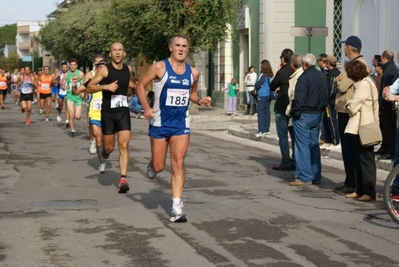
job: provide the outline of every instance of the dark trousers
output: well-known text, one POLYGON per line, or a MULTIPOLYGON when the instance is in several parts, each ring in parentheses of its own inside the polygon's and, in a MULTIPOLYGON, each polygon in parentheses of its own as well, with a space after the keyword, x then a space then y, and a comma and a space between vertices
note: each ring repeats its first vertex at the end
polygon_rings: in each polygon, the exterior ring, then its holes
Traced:
POLYGON ((341 145, 342 155, 345 171, 346 176, 345 180, 344 185, 351 188, 356 188, 356 166, 358 162, 359 155, 358 146, 359 141, 355 137, 354 135, 344 133, 346 127, 349 120, 349 114, 343 113, 338 112, 338 123, 339 133, 341 141, 341 145))
POLYGON ((397 129, 396 124, 397 118, 395 110, 393 110, 390 106, 386 106, 388 107, 381 108, 379 114, 380 112, 380 123, 383 140, 386 145, 386 152, 391 155, 393 156, 395 154, 396 142, 396 133, 397 129))
POLYGON ((374 153, 374 146, 370 147, 364 147, 360 144, 360 140, 358 135, 356 135, 357 143, 359 151, 359 159, 356 165, 356 183, 357 181, 356 193, 360 196, 367 195, 373 199, 377 198, 376 197, 376 193, 375 189, 376 185, 376 165, 374 153))
POLYGON ((327 143, 330 143, 334 145, 338 145, 340 142, 340 138, 338 126, 337 113, 335 109, 333 109, 329 106, 327 106, 323 117, 324 137, 325 137, 324 141, 327 143))

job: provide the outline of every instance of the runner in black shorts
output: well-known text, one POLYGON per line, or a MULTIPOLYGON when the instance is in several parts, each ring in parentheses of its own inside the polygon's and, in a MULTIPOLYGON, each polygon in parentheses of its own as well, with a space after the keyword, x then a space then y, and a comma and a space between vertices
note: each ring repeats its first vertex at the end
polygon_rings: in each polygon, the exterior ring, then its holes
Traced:
POLYGON ((20 100, 21 110, 22 113, 24 113, 26 109, 26 115, 25 124, 27 125, 31 125, 30 119, 32 104, 34 97, 34 90, 36 85, 36 81, 34 75, 30 73, 30 68, 31 67, 27 66, 24 68, 24 72, 19 81, 22 85, 21 86, 20 100))
POLYGON ((111 63, 100 69, 89 83, 86 90, 89 93, 94 93, 99 91, 103 91, 103 98, 101 112, 101 121, 103 136, 103 145, 102 156, 106 159, 114 149, 115 137, 116 133, 118 136, 119 160, 120 170, 120 177, 118 191, 120 193, 125 193, 130 190, 126 178, 129 159, 128 147, 131 135, 131 128, 129 108, 127 97, 130 93, 131 88, 135 86, 131 81, 131 67, 121 63, 126 54, 121 43, 112 43, 109 55, 111 59, 111 63))
POLYGON ((101 119, 102 131, 104 135, 108 135, 115 134, 115 132, 119 132, 124 130, 131 131, 131 125, 130 114, 129 110, 122 110, 124 111, 112 112, 102 112, 101 117, 101 119))

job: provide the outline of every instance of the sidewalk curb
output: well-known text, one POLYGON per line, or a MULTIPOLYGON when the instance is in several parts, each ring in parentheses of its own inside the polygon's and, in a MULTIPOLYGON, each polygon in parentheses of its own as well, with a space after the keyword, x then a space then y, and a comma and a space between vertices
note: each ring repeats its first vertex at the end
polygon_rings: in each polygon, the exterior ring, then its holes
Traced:
MULTIPOLYGON (((261 137, 254 137, 257 132, 256 128, 253 127, 253 125, 241 125, 239 126, 232 126, 228 127, 228 133, 234 136, 262 142, 272 145, 278 146, 278 139, 277 135, 273 134, 261 137)), ((326 159, 330 158, 342 161, 342 156, 341 149, 332 150, 321 148, 321 156, 326 159)), ((392 162, 389 160, 376 160, 376 168, 381 169, 389 172, 392 168, 392 162)))

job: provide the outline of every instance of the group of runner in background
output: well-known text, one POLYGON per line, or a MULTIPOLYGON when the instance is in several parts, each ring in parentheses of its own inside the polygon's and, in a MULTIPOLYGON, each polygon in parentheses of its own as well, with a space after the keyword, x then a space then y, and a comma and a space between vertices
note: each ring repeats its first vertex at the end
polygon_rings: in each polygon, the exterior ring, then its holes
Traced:
MULTIPOLYGON (((38 104, 38 114, 44 115, 44 122, 49 122, 49 118, 52 102, 58 113, 56 118, 59 122, 62 120, 61 115, 67 93, 67 89, 65 87, 65 82, 66 74, 69 70, 69 64, 66 60, 61 63, 61 69, 55 68, 53 73, 50 73, 50 69, 47 65, 34 71, 33 73, 30 66, 26 66, 21 69, 17 68, 11 73, 7 73, 2 69, 0 69, 0 103, 1 109, 5 109, 5 101, 9 90, 13 97, 15 105, 19 105, 19 111, 26 114, 25 119, 25 125, 31 125, 30 117, 32 112, 32 104, 38 104)), ((65 112, 65 127, 69 127, 69 113, 65 112)))

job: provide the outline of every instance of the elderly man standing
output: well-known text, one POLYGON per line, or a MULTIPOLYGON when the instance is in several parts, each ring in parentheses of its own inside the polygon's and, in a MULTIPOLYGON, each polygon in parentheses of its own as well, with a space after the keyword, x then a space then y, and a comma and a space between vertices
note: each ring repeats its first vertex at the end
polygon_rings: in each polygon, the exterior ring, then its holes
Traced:
MULTIPOLYGON (((295 87, 298 79, 303 72, 302 63, 302 55, 300 54, 294 54, 291 58, 290 62, 290 66, 294 73, 290 76, 288 93, 289 101, 285 114, 290 117, 291 108, 292 102, 295 96, 295 87)), ((292 120, 290 120, 289 126, 293 125, 292 124, 292 120)))
POLYGON ((306 54, 302 59, 302 67, 304 71, 298 79, 295 90, 295 96, 292 103, 291 109, 291 113, 293 120, 293 125, 295 136, 295 147, 296 173, 297 179, 289 184, 291 186, 306 186, 314 184, 319 184, 321 180, 321 160, 320 149, 318 139, 321 114, 327 105, 328 101, 328 85, 326 76, 315 68, 316 59, 313 54, 306 54))

